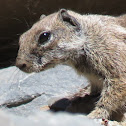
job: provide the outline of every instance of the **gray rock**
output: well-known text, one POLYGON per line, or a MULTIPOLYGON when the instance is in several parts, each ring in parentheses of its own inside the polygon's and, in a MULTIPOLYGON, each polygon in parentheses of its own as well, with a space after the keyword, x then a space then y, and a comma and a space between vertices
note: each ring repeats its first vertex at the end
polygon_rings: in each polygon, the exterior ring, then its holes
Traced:
POLYGON ((37 73, 27 74, 22 72, 18 69, 16 67, 12 67, 0 70, 0 104, 1 110, 6 111, 6 113, 0 113, 0 122, 2 126, 7 126, 5 125, 11 126, 11 124, 14 124, 14 126, 22 126, 22 122, 24 123, 23 126, 28 125, 32 126, 33 125, 40 126, 38 125, 48 126, 52 125, 53 126, 66 125, 64 126, 70 125, 74 126, 75 125, 82 126, 80 125, 91 126, 89 125, 94 126, 94 122, 90 120, 86 117, 81 117, 77 115, 73 115, 66 113, 60 113, 56 114, 49 112, 42 113, 40 108, 49 104, 48 102, 59 97, 63 98, 72 94, 73 94, 83 87, 84 87, 88 84, 87 80, 83 77, 79 77, 71 67, 60 65, 55 68, 39 73, 37 73), (7 121, 2 121, 4 120, 9 120, 10 124, 7 124, 7 121), (7 114, 10 113, 12 114, 7 114))
POLYGON ((87 117, 79 115, 73 115, 65 113, 60 113, 62 112, 54 114, 50 112, 40 112, 34 115, 35 116, 30 116, 26 118, 19 116, 17 116, 10 114, 0 111, 0 126, 60 126, 58 125, 63 126, 100 126, 97 121, 93 121, 93 120, 87 118, 87 117))
MULTIPOLYGON (((23 100, 28 98, 29 97, 34 97, 34 95, 38 95, 40 97, 36 97, 35 99, 28 103, 17 107, 13 107, 10 109, 8 109, 8 111, 13 112, 19 115, 28 115, 33 113, 40 109, 41 106, 49 104, 48 103, 48 102, 51 98, 58 97, 64 97, 70 94, 72 94, 87 84, 87 80, 85 78, 81 77, 80 77, 75 73, 73 69, 67 66, 56 66, 58 67, 39 73, 27 74, 22 72, 15 67, 7 68, 9 69, 4 69, 0 71, 0 86, 1 84, 0 92, 0 105, 11 104, 14 102, 23 100)), ((4 109, 4 106, 1 108, 4 109)))

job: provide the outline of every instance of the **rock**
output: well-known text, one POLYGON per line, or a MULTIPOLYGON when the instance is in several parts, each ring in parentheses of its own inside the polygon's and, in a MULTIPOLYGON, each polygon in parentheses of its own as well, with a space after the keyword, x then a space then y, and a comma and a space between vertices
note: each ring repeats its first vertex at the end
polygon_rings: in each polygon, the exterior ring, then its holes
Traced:
POLYGON ((0 106, 2 111, 0 111, 0 126, 29 126, 27 125, 34 126, 41 126, 39 125, 48 126, 60 126, 58 125, 65 126, 70 126, 68 125, 77 126, 96 126, 100 125, 100 123, 87 118, 87 117, 82 114, 71 114, 66 112, 62 113, 64 112, 53 113, 49 111, 48 104, 49 101, 55 100, 60 97, 62 98, 73 94, 79 90, 83 87, 85 87, 88 83, 86 79, 82 77, 80 77, 75 73, 73 69, 67 66, 60 65, 55 68, 39 73, 35 74, 37 73, 27 74, 22 72, 18 69, 16 67, 12 67, 0 70, 0 106))
POLYGON ((92 120, 87 118, 87 117, 79 115, 73 115, 65 113, 56 113, 56 114, 49 112, 40 112, 36 114, 33 116, 31 116, 27 117, 27 118, 14 115, 10 114, 0 111, 0 125, 3 126, 60 126, 58 125, 63 126, 100 126, 100 124, 97 124, 99 123, 92 120))
POLYGON ((79 77, 70 67, 66 66, 57 66, 57 67, 40 73, 34 74, 36 73, 30 74, 26 74, 20 71, 15 67, 11 67, 0 71, 0 87, 1 85, 0 92, 0 105, 2 109, 6 108, 6 110, 13 112, 19 115, 28 115, 34 112, 39 111, 40 111, 40 107, 45 106, 43 105, 48 105, 48 100, 49 102, 51 98, 52 99, 59 97, 63 97, 67 96, 76 92, 81 88, 87 85, 87 81, 84 77, 79 77))

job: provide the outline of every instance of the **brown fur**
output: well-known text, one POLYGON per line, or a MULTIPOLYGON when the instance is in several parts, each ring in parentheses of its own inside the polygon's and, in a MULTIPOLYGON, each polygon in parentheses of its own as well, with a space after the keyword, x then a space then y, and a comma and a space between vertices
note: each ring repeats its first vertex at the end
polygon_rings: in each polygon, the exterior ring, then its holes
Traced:
POLYGON ((92 118, 110 118, 112 113, 120 109, 124 108, 126 99, 126 35, 125 22, 123 16, 119 17, 115 17, 98 15, 81 15, 72 11, 62 9, 58 12, 43 18, 35 24, 34 24, 32 28, 22 35, 19 42, 20 46, 16 63, 17 67, 24 71, 29 73, 32 72, 39 72, 53 67, 58 64, 63 63, 73 67, 77 72, 78 74, 86 76, 90 82, 91 86, 91 95, 101 93, 101 96, 97 103, 95 108, 88 116, 92 118), (51 38, 44 44, 38 43, 38 39, 40 34, 45 31, 51 31, 51 38))

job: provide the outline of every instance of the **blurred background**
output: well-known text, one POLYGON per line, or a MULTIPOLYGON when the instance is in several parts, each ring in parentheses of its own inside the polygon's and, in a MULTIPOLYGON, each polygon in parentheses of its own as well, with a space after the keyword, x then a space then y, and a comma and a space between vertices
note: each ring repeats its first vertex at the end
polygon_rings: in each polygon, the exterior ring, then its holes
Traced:
POLYGON ((59 10, 61 8, 71 9, 72 10, 82 14, 88 14, 86 13, 96 14, 100 14, 117 16, 126 13, 126 0, 12 0, 1 0, 0 3, 0 68, 4 68, 15 64, 15 59, 17 54, 18 46, 18 40, 20 35, 31 27, 33 23, 35 23, 39 18, 41 14, 45 14, 47 15, 54 12, 59 10))

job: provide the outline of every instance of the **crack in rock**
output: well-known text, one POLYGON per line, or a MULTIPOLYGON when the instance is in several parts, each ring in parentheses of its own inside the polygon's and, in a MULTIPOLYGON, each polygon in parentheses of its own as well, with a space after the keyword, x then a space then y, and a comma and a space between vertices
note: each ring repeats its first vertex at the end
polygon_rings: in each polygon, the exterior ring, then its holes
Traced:
POLYGON ((20 106, 26 104, 30 103, 30 102, 44 94, 46 93, 38 94, 39 93, 36 94, 28 95, 23 98, 21 98, 16 101, 12 101, 12 100, 8 102, 1 105, 0 106, 0 107, 4 107, 11 108, 20 106))

